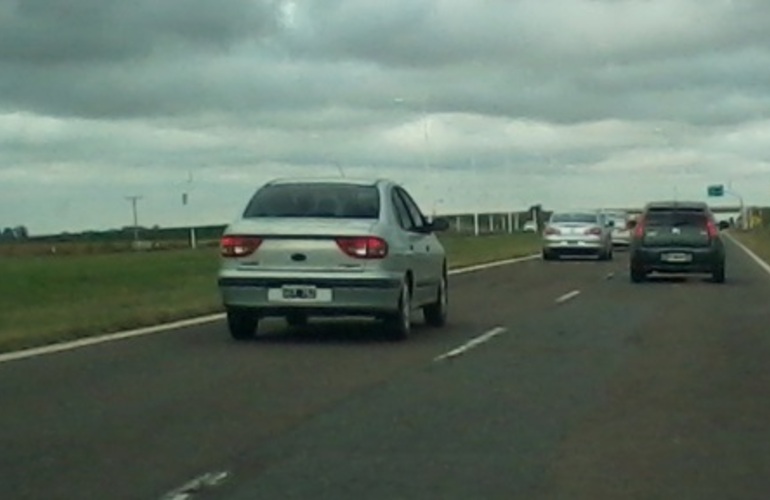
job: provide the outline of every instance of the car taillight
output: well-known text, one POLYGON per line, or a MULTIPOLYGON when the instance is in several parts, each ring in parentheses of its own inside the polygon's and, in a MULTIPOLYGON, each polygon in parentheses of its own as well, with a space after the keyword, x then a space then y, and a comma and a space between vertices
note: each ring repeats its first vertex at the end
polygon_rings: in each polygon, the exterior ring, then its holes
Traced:
POLYGON ((591 228, 586 230, 585 233, 585 234, 592 235, 601 235, 602 231, 601 232, 601 228, 597 227, 593 227, 591 228))
POLYGON ((346 254, 354 258, 371 259, 377 259, 384 258, 388 253, 388 244, 384 239, 370 236, 362 237, 344 237, 336 238, 336 242, 339 248, 346 254))
POLYGON ((546 227, 544 231, 544 234, 547 235, 558 235, 560 234, 560 230, 556 228, 552 227, 546 227))
POLYGON ((262 242, 261 238, 246 236, 226 235, 221 238, 220 243, 220 252, 221 256, 229 258, 234 258, 247 256, 253 253, 258 249, 262 242))
POLYGON ((640 238, 644 236, 645 227, 644 226, 644 221, 641 217, 637 219, 637 221, 636 225, 634 229, 634 236, 638 238, 640 238))
POLYGON ((718 229, 714 221, 708 220, 707 223, 707 231, 709 238, 716 238, 718 235, 718 229))

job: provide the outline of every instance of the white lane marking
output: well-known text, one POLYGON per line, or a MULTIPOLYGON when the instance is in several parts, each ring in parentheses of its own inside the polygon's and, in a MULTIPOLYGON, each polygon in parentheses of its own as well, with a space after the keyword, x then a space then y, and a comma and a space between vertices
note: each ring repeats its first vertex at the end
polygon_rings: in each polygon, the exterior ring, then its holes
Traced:
MULTIPOLYGON (((90 337, 51 345, 32 348, 0 354, 0 363, 69 350, 106 342, 152 334, 161 333, 176 329, 218 321, 226 318, 223 313, 204 316, 132 330, 106 334, 95 337, 90 337)), ((532 260, 539 258, 539 253, 527 256, 460 268, 448 271, 448 275, 459 275, 532 260)))
POLYGON ((440 361, 458 356, 477 346, 482 344, 490 340, 496 336, 508 330, 503 327, 496 327, 479 336, 474 338, 462 345, 452 350, 438 356, 434 358, 434 361, 440 361))
POLYGON ((728 233, 724 233, 728 238, 740 248, 757 264, 766 272, 770 275, 770 265, 746 246, 734 237, 728 233))
POLYGON ((195 478, 181 486, 164 495, 160 500, 187 500, 191 498, 196 494, 205 490, 209 490, 218 486, 224 482, 231 474, 226 471, 209 472, 195 478))
POLYGON ((527 256, 491 262, 489 263, 470 266, 452 270, 447 273, 450 275, 457 275, 489 269, 528 261, 538 259, 540 258, 540 254, 533 254, 527 256))
POLYGON ((153 334, 187 327, 199 325, 224 319, 225 315, 223 313, 215 314, 132 330, 108 334, 92 337, 56 344, 0 354, 0 363, 46 354, 69 350, 101 343, 153 334))
POLYGON ((566 302, 578 296, 581 292, 580 290, 573 290, 557 298, 555 301, 557 304, 561 304, 566 302))

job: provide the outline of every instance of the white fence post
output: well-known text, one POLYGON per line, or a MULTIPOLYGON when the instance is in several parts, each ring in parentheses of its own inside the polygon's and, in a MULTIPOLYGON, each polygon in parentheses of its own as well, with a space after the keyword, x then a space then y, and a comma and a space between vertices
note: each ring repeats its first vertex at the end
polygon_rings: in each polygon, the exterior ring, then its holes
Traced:
POLYGON ((480 231, 479 222, 479 214, 475 211, 473 215, 474 223, 474 234, 475 236, 479 236, 480 231))
POLYGON ((494 219, 494 214, 488 214, 488 222, 490 233, 494 233, 495 229, 494 224, 495 220, 494 219))

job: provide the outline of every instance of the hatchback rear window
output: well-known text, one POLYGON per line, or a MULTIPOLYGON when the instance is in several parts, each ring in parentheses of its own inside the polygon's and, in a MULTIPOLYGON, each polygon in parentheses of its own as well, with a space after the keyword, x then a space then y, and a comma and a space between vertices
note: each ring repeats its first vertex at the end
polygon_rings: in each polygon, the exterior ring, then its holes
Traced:
POLYGON ((259 189, 251 199, 244 212, 245 218, 264 217, 294 217, 375 219, 379 217, 380 202, 378 189, 374 186, 333 183, 293 183, 269 185, 259 189))
POLYGON ((586 213, 561 213, 559 214, 554 214, 551 219, 551 222, 556 223, 596 223, 598 220, 596 214, 586 213))
POLYGON ((707 218, 705 212, 698 210, 654 210, 648 212, 645 218, 645 224, 650 227, 702 227, 706 225, 707 218))

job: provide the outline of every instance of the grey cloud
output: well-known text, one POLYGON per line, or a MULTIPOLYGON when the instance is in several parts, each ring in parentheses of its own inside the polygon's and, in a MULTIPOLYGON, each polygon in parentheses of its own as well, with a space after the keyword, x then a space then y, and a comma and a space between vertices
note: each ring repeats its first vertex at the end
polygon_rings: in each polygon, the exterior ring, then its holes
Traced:
POLYGON ((255 39, 276 31, 278 24, 277 2, 271 0, 230 0, 223 2, 213 2, 206 0, 174 0, 170 1, 136 0, 121 2, 114 0, 72 0, 65 2, 50 0, 0 0, 0 62, 33 65, 56 65, 102 61, 111 62, 146 56, 155 50, 186 45, 196 48, 223 48, 246 39, 255 39))

